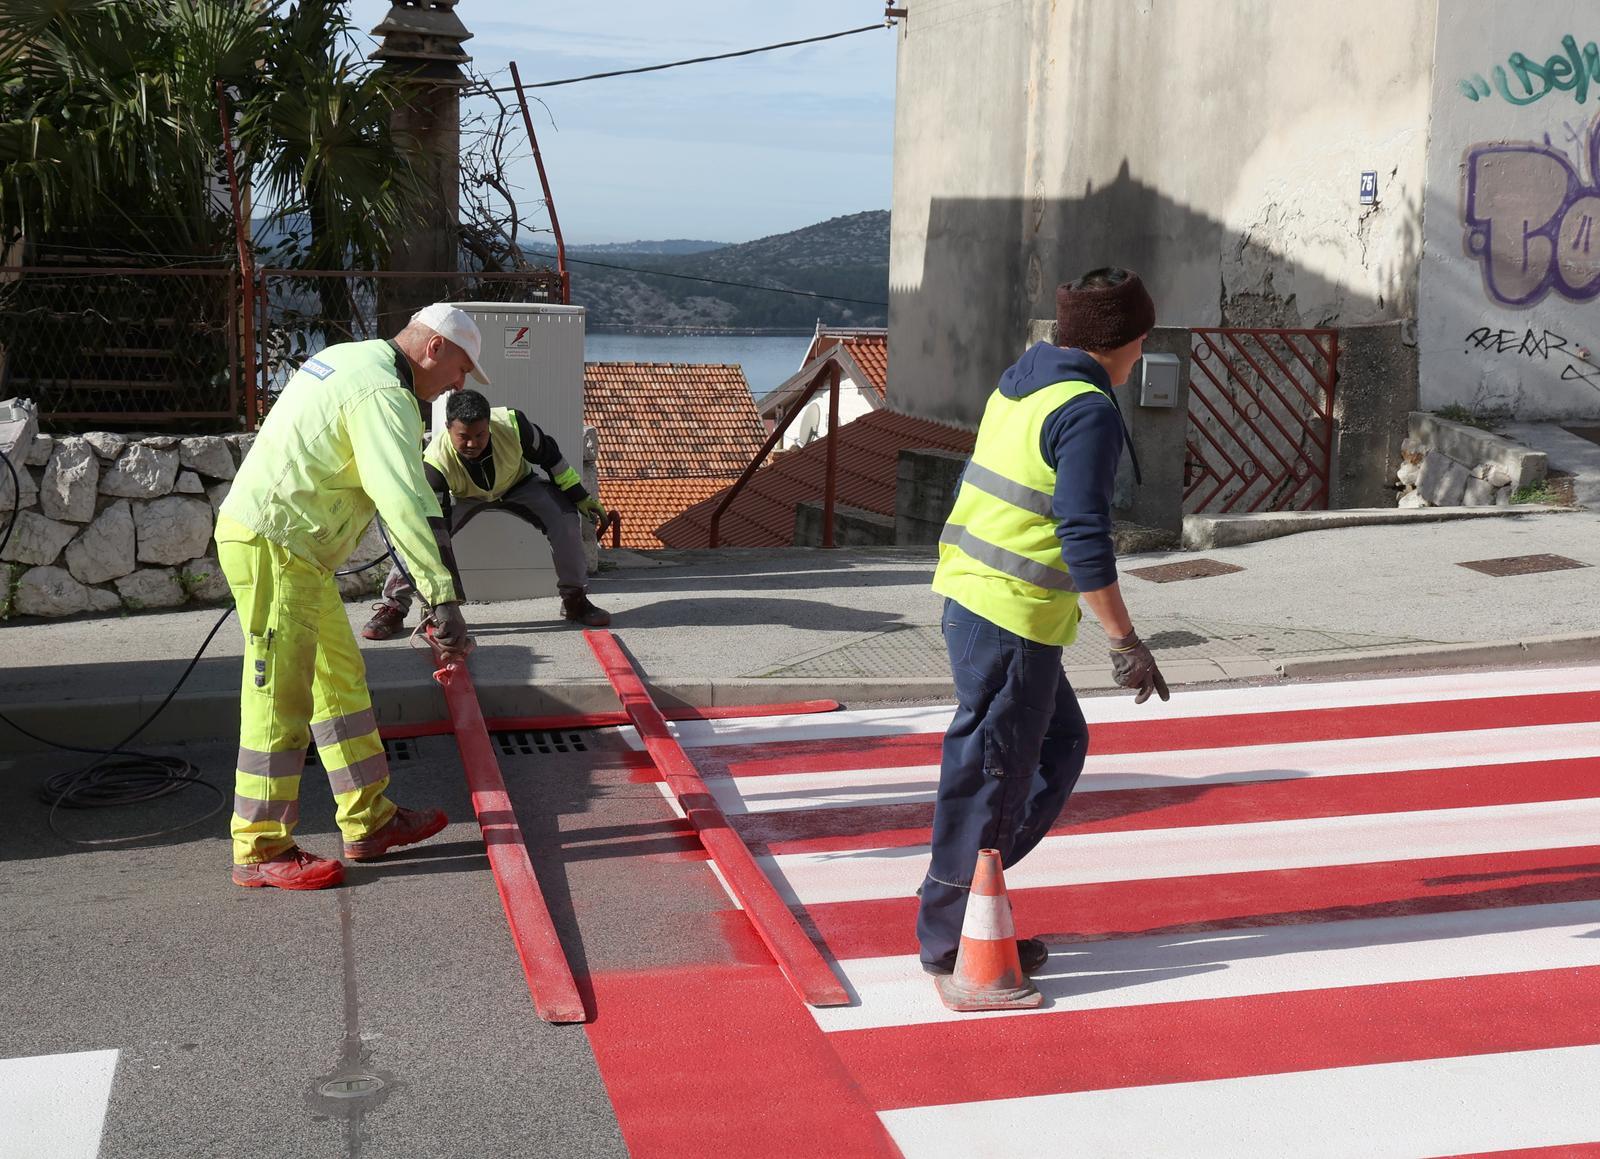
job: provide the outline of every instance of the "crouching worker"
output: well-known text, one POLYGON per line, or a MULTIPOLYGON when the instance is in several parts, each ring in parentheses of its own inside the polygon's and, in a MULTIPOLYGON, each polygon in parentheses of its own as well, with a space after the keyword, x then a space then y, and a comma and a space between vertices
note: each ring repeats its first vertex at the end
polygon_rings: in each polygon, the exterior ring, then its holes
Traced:
POLYGON ((462 384, 468 372, 478 379, 479 331, 469 315, 440 303, 420 311, 395 339, 335 344, 304 363, 276 400, 219 511, 216 533, 220 564, 234 595, 246 643, 233 828, 234 881, 241 886, 316 889, 341 883, 343 863, 301 850, 294 840, 302 766, 312 738, 332 788, 345 856, 360 861, 427 839, 448 824, 444 812, 403 809, 385 795, 390 778, 365 679, 363 662, 335 582, 334 569, 345 562, 376 511, 431 607, 437 637, 444 646, 465 646, 467 631, 459 608, 461 593, 439 505, 425 483, 416 450, 424 433, 421 405, 462 384))
MULTIPOLYGON (((1029 854, 1056 822, 1084 766, 1089 741, 1085 720, 1062 666, 1062 648, 1075 640, 1083 603, 1087 603, 1111 641, 1113 671, 1119 686, 1138 689, 1137 702, 1169 692, 1149 650, 1137 637, 1120 593, 1111 534, 1113 487, 1126 433, 1111 388, 1125 382, 1154 323, 1154 305, 1137 274, 1107 267, 1058 288, 1058 346, 1038 342, 1004 373, 988 401, 940 546, 933 588, 946 597, 942 621, 959 705, 943 741, 929 871, 921 887, 917 928, 922 966, 929 974, 949 975, 954 967, 978 851, 995 847, 1007 869, 1029 854)), ((1048 957, 1044 942, 1030 937, 1018 943, 1022 968, 1032 974, 1048 957)))
MULTIPOLYGON (((446 430, 436 432, 424 455, 423 474, 436 497, 452 535, 483 511, 505 511, 535 526, 546 535, 551 547, 564 618, 592 627, 608 626, 612 617, 589 601, 581 519, 602 523, 607 515, 598 500, 588 495, 577 472, 565 460, 558 444, 518 410, 490 407, 485 396, 475 390, 460 390, 451 396, 446 405, 446 430)), ((383 588, 383 599, 361 631, 367 640, 389 639, 403 627, 414 589, 400 568, 392 568, 383 588)))

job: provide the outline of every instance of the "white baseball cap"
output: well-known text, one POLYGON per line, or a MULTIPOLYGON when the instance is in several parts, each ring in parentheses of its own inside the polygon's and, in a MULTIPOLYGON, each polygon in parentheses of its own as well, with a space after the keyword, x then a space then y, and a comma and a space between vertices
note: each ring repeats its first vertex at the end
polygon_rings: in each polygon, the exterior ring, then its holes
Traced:
POLYGON ((436 333, 457 345, 466 353, 471 363, 470 371, 473 378, 481 384, 490 385, 490 380, 479 365, 481 350, 481 335, 478 327, 469 314, 448 303, 438 302, 425 307, 413 315, 411 321, 428 327, 436 333))

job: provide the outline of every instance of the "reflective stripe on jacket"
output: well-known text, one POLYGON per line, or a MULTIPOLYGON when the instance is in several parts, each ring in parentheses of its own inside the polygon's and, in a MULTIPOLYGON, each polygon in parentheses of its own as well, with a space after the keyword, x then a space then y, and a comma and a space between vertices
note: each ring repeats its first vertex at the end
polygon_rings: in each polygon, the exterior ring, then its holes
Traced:
MULTIPOLYGON (((389 341, 378 340, 334 345, 307 360, 286 385, 263 424, 219 511, 230 521, 330 571, 345 563, 376 510, 394 547, 405 562, 423 599, 433 605, 463 598, 444 562, 441 544, 449 542, 437 500, 423 479, 421 454, 423 425, 419 401, 395 360, 405 357, 389 341)), ((219 522, 219 540, 232 534, 219 522)))
POLYGON ((521 434, 515 414, 508 408, 492 408, 489 419, 490 443, 488 450, 494 462, 494 481, 487 491, 476 482, 468 471, 446 429, 435 433, 424 454, 425 461, 439 471, 444 478, 453 497, 496 501, 531 473, 532 467, 524 457, 521 434))
POLYGON ((996 391, 990 396, 952 511, 941 536, 933 589, 1012 633, 1043 644, 1068 645, 1075 639, 1080 612, 1076 590, 1062 555, 1051 506, 1057 474, 1040 452, 1041 434, 1048 416, 1075 397, 1100 390, 1088 382, 1075 381, 1052 384, 1016 400, 996 391))

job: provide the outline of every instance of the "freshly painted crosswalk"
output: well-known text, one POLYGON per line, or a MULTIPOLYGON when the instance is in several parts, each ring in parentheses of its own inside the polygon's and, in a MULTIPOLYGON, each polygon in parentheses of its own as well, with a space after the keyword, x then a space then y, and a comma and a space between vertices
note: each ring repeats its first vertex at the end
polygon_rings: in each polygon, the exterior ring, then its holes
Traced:
POLYGON ((903 1156, 1440 1156, 1520 1150, 1600 1154, 1600 772, 1600 667, 1201 691, 1136 708, 1127 697, 1086 699, 1092 757, 1062 822, 1006 876, 1021 933, 1044 936, 1053 952, 1036 980, 1046 999, 1040 1010, 955 1015, 943 1008, 915 956, 913 892, 925 871, 941 732, 951 711, 925 708, 675 725, 729 819, 755 847, 772 879, 825 945, 854 998, 851 1006, 809 1011, 812 1021, 903 1156))

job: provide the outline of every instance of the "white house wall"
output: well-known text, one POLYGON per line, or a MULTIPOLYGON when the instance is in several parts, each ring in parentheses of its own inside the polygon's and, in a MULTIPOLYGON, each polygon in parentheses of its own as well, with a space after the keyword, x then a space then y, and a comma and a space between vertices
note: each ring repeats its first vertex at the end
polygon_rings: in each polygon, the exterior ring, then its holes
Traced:
POLYGON ((1511 409, 1524 418, 1600 417, 1600 45, 1600 5, 1584 0, 1519 4, 1493 0, 1448 0, 1449 18, 1438 25, 1426 235, 1419 320, 1421 405, 1430 409, 1453 403, 1479 409, 1511 409))
POLYGON ((1136 267, 1149 283, 1163 324, 1311 325, 1363 322, 1410 316, 1415 308, 1436 0, 1250 0, 1226 4, 1160 0, 1013 0, 912 0, 900 33, 891 240, 891 404, 930 418, 975 422, 987 392, 1024 343, 1027 319, 1053 316, 1055 285, 1097 265, 1136 267), (1378 173, 1378 204, 1360 205, 1361 172, 1378 173))

